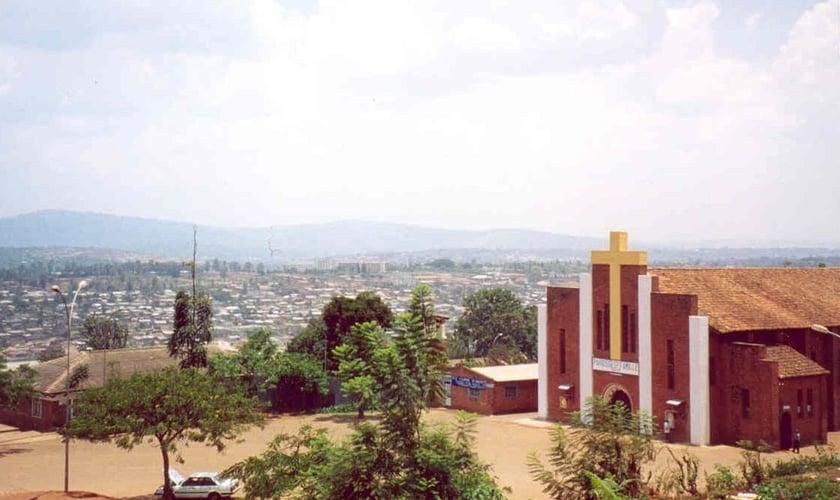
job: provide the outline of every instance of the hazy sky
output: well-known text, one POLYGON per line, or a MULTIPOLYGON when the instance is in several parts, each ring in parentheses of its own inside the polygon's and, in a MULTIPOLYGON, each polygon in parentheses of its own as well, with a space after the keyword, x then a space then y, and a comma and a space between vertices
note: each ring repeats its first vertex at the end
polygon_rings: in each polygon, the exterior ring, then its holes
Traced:
POLYGON ((353 219, 388 221, 449 228, 529 228, 606 238, 609 229, 628 230, 633 240, 664 241, 741 238, 774 238, 840 241, 840 0, 809 2, 750 0, 709 2, 460 0, 422 1, 280 1, 266 0, 78 1, 0 0, 0 217, 53 207, 220 225, 261 226, 353 219))

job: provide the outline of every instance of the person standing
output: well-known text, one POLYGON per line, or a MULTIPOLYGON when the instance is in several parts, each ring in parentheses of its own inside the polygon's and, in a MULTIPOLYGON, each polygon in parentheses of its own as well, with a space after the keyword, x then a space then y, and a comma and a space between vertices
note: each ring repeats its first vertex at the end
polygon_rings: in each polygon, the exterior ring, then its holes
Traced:
POLYGON ((797 428, 794 432, 793 437, 793 444, 792 449, 793 453, 799 454, 800 450, 800 434, 797 428))
POLYGON ((666 444, 671 442, 671 426, 670 422, 668 418, 666 418, 663 424, 663 431, 666 444))

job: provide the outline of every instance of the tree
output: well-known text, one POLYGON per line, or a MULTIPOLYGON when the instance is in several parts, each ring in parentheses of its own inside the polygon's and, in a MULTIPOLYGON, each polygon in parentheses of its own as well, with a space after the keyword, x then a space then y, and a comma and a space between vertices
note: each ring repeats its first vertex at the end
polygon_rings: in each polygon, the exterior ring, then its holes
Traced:
POLYGON ((345 343, 335 348, 333 352, 334 357, 338 362, 338 368, 334 373, 342 383, 342 391, 356 402, 359 420, 364 418, 364 412, 376 404, 380 391, 381 376, 378 372, 380 360, 385 343, 384 332, 378 323, 371 321, 353 326, 349 335, 345 337, 345 343))
POLYGON ((212 319, 213 314, 211 300, 208 296, 202 293, 191 296, 182 290, 176 293, 173 332, 168 342, 169 356, 181 358, 180 364, 181 368, 198 367, 207 367, 206 345, 211 341, 213 324, 212 319))
POLYGON ((16 369, 7 369, 6 359, 2 351, 0 351, 0 408, 4 408, 15 409, 21 403, 32 395, 35 371, 27 365, 20 366, 16 369))
POLYGON ((419 317, 425 331, 430 334, 435 334, 437 327, 437 322, 434 310, 434 298, 432 288, 428 284, 420 283, 412 289, 408 312, 414 316, 419 317))
MULTIPOLYGON (((420 418, 433 394, 440 386, 440 374, 446 360, 441 342, 426 333, 419 318, 410 314, 396 317, 394 328, 396 333, 393 343, 385 343, 375 349, 375 390, 383 394, 380 423, 361 422, 344 442, 331 443, 325 431, 304 427, 297 436, 279 435, 263 454, 236 464, 224 472, 244 481, 246 498, 280 498, 290 493, 300 498, 323 499, 363 498, 378 499, 402 499, 431 498, 446 499, 479 498, 492 500, 504 498, 502 492, 474 452, 474 418, 459 412, 454 429, 441 427, 427 428, 421 425, 420 418)), ((363 333, 380 333, 381 327, 373 323, 365 323, 353 329, 353 335, 363 337, 363 333)))
POLYGON ((86 338, 87 346, 95 350, 101 350, 118 349, 126 347, 128 336, 128 331, 127 327, 114 318, 107 316, 99 316, 92 314, 86 317, 83 326, 83 331, 86 338))
POLYGON ((170 455, 175 454, 176 461, 181 461, 177 446, 181 443, 197 442, 212 446, 221 452, 227 441, 234 438, 252 424, 261 424, 259 404, 255 399, 247 397, 238 385, 225 384, 219 379, 193 368, 182 369, 168 368, 158 373, 137 373, 128 378, 113 378, 102 387, 86 390, 74 402, 74 417, 70 422, 67 432, 70 437, 99 442, 114 442, 118 447, 129 450, 144 442, 156 444, 162 456, 164 485, 164 498, 173 498, 169 475, 170 455))
POLYGON ((548 456, 550 468, 544 465, 535 453, 529 454, 528 465, 532 477, 544 486, 544 491, 554 499, 591 499, 596 497, 594 492, 608 486, 613 490, 619 487, 621 491, 613 491, 631 498, 637 498, 643 493, 647 481, 642 475, 642 466, 656 458, 652 440, 654 430, 652 422, 648 415, 635 412, 630 414, 623 403, 608 404, 602 397, 588 399, 582 411, 572 415, 571 428, 567 430, 559 424, 553 428, 551 435, 552 444, 548 456))
POLYGON ((496 342, 502 342, 526 355, 528 359, 536 359, 537 330, 536 325, 536 308, 523 308, 520 300, 509 290, 502 288, 493 288, 478 291, 466 297, 463 303, 465 311, 456 323, 453 348, 469 357, 479 357, 486 356, 496 342))
POLYGON ((370 321, 374 321, 384 328, 390 328, 392 320, 392 313, 389 307, 375 294, 371 292, 361 292, 354 298, 342 296, 335 296, 324 306, 320 318, 311 320, 306 329, 287 346, 287 352, 303 352, 320 359, 324 359, 325 368, 329 371, 337 369, 337 362, 333 357, 333 349, 344 342, 344 337, 348 335, 353 325, 370 321))
POLYGON ((248 395, 254 396, 265 395, 268 391, 275 390, 274 406, 290 407, 289 402, 282 402, 283 398, 301 398, 308 394, 326 394, 328 390, 328 381, 320 361, 299 353, 280 353, 275 343, 271 340, 269 331, 261 328, 252 333, 236 354, 218 354, 210 359, 210 371, 228 379, 235 379, 244 383, 248 395))

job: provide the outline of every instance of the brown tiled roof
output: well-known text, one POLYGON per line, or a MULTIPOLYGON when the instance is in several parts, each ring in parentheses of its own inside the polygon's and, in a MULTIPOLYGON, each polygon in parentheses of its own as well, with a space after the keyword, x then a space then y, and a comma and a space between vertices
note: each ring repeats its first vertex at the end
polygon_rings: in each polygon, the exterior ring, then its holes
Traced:
POLYGON ((840 268, 836 267, 820 268, 651 268, 648 273, 659 277, 659 292, 698 295, 698 313, 709 317, 711 327, 723 333, 739 331, 794 328, 808 328, 813 324, 820 324, 831 328, 840 326, 840 268))
POLYGON ((779 346, 770 346, 766 348, 766 354, 764 359, 777 362, 778 366, 779 378, 787 378, 828 374, 830 372, 818 364, 789 346, 781 345, 779 346))
MULTIPOLYGON (((114 377, 126 377, 139 372, 154 372, 170 366, 177 366, 179 360, 169 356, 168 349, 164 346, 159 347, 128 349, 119 349, 104 351, 86 351, 80 352, 72 351, 70 358, 71 365, 70 369, 71 374, 76 367, 84 364, 88 365, 88 379, 79 385, 79 389, 102 386, 104 379, 114 377)), ((65 378, 67 371, 67 357, 61 357, 34 366, 37 373, 34 386, 36 391, 46 394, 62 394, 65 389, 65 378)))

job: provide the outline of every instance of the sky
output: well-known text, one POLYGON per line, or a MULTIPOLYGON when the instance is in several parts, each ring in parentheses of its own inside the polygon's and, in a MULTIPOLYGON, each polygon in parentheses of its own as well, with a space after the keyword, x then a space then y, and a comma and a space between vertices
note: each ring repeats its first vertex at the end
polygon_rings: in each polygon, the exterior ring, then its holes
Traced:
POLYGON ((421 0, 234 0, 78 1, 0 0, 0 218, 46 209, 77 210, 224 226, 277 226, 353 219, 458 229, 522 228, 605 238, 609 230, 628 230, 631 239, 662 242, 739 239, 840 242, 840 2, 693 1, 421 0))

